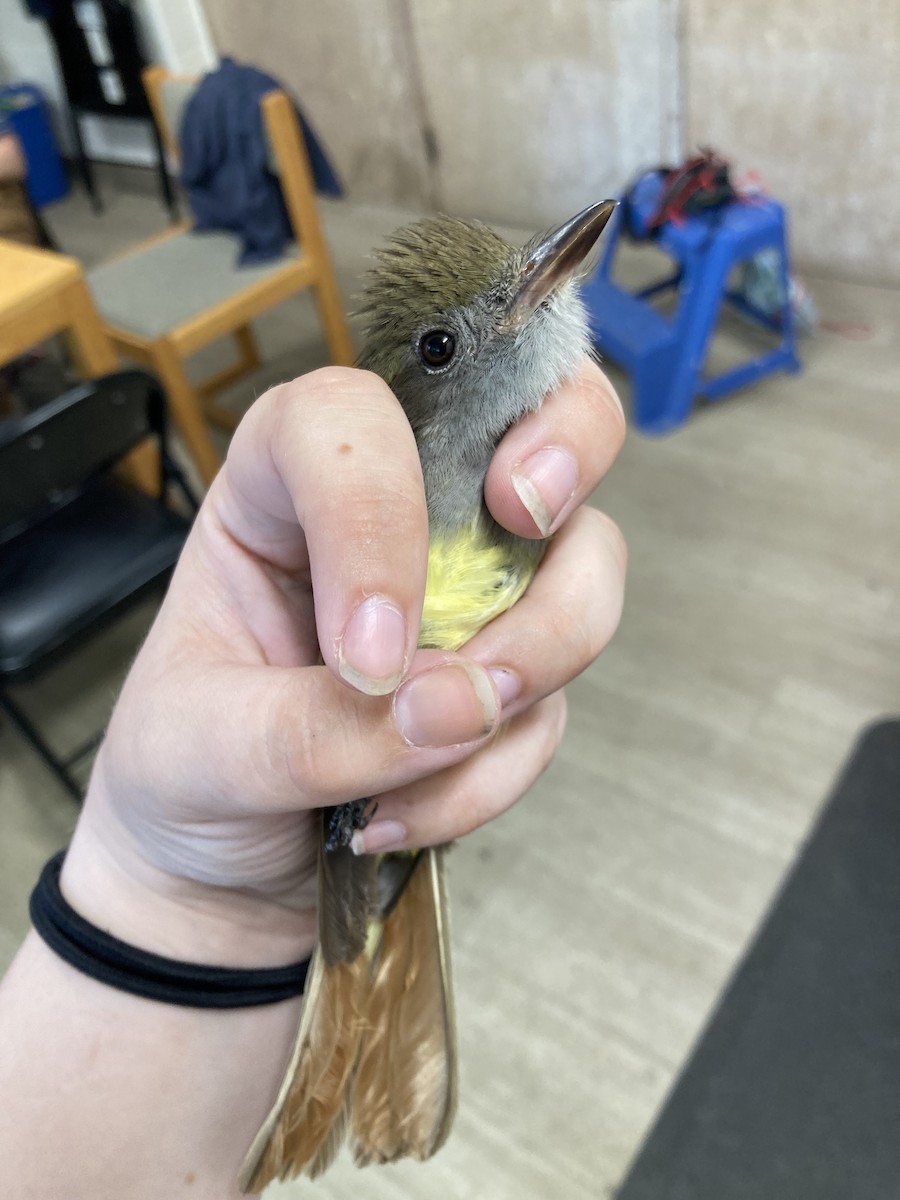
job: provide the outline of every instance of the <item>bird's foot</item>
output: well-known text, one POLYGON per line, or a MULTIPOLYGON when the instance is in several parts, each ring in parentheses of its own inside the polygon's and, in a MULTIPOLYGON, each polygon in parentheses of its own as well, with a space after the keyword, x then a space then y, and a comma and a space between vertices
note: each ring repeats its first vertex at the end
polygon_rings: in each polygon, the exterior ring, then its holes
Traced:
POLYGON ((376 802, 367 814, 366 810, 371 801, 368 797, 341 804, 329 810, 325 825, 325 851, 330 852, 349 846, 355 832, 363 829, 369 824, 377 809, 376 802))

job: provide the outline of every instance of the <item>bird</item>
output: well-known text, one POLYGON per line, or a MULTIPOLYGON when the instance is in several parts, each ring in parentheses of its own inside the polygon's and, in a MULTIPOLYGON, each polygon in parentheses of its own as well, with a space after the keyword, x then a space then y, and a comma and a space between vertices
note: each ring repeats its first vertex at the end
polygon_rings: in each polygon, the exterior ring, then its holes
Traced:
MULTIPOLYGON (((591 349, 588 321, 577 287, 577 273, 611 217, 617 201, 605 199, 518 248, 485 224, 438 214, 398 229, 376 255, 362 297, 364 344, 357 365, 385 379, 399 400, 417 441, 429 521, 428 568, 418 646, 455 651, 521 597, 540 562, 546 541, 514 535, 495 522, 484 501, 484 479, 501 436, 518 420, 539 408, 546 394, 572 376, 591 349)), ((359 1165, 433 1156, 450 1133, 457 1100, 456 1027, 449 946, 446 847, 358 856, 351 847, 352 836, 372 815, 368 798, 323 810, 318 872, 318 934, 299 1029, 281 1089, 244 1162, 239 1183, 245 1193, 302 1173, 314 1178, 327 1168, 347 1139, 359 1165)))

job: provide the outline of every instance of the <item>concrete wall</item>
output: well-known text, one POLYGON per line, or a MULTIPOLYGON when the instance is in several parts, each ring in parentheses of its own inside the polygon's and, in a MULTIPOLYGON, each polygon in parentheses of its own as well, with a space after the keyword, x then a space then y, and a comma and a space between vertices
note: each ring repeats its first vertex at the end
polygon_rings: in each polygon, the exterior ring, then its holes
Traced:
POLYGON ((790 0, 758 0, 751 5, 713 0, 687 0, 686 125, 691 144, 709 142, 760 173, 771 191, 789 205, 795 258, 810 267, 843 276, 900 284, 900 2, 893 0, 790 0))
POLYGON ((549 0, 528 7, 519 0, 332 0, 326 5, 269 0, 251 10, 244 0, 204 0, 213 35, 221 51, 268 68, 294 90, 330 149, 349 191, 357 198, 434 206, 490 219, 539 226, 564 218, 591 201, 615 191, 639 167, 673 153, 674 0, 549 0))
MULTIPOLYGON (((795 259, 805 266, 848 277, 900 284, 900 219, 897 215, 900 141, 900 0, 759 0, 752 5, 713 0, 483 0, 264 0, 201 0, 217 49, 268 69, 294 90, 330 150, 351 195, 362 200, 443 209, 537 228, 563 218, 597 197, 616 192, 638 168, 677 157, 682 147, 711 143, 747 169, 755 169, 790 208, 795 259)), ((163 61, 182 69, 201 69, 211 56, 200 0, 136 0, 151 42, 163 61)), ((24 17, 20 0, 0 0, 0 78, 30 78, 58 97, 55 71, 41 24, 24 17)), ((150 153, 141 130, 100 121, 87 137, 97 156, 139 161, 150 153)))
POLYGON ((269 0, 251 7, 242 0, 213 0, 205 6, 213 37, 221 52, 258 65, 282 80, 301 102, 305 112, 324 141, 351 193, 357 198, 420 206, 428 202, 429 184, 421 116, 416 93, 417 66, 404 19, 403 0, 329 0, 328 4, 298 3, 294 0, 269 0))
POLYGON ((900 143, 900 0, 758 0, 753 5, 714 0, 505 0, 331 0, 323 5, 287 0, 203 0, 218 48, 269 68, 296 91, 330 149, 352 196, 434 207, 537 226, 559 219, 595 197, 615 191, 640 167, 676 156, 681 148, 708 141, 747 168, 755 169, 792 210, 795 257, 803 265, 850 277, 900 284, 900 222, 896 216, 900 143))

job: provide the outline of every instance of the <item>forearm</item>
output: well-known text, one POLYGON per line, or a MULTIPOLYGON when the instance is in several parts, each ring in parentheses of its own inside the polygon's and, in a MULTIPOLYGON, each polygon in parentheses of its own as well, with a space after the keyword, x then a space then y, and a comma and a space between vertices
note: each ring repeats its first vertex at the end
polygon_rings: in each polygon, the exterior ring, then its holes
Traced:
MULTIPOLYGON (((227 1200, 238 1195, 236 1181, 241 1160, 276 1093, 299 1018, 300 998, 275 1004, 225 1010, 184 1007, 137 997, 98 981, 66 964, 32 931, 0 986, 0 1196, 46 1200, 63 1196, 77 1200, 165 1200, 183 1194, 191 1200, 227 1200)), ((107 806, 97 771, 62 873, 62 893, 77 912, 98 927, 136 947, 186 962, 248 968, 281 966, 307 958, 314 938, 312 913, 293 910, 241 890, 199 885, 171 877, 143 861, 107 806)))
POLYGON ((298 1018, 299 999, 269 1006, 219 1012, 161 1004, 116 991, 76 971, 56 957, 33 932, 26 940, 0 988, 0 1194, 38 1200, 58 1196, 96 1200, 158 1200, 184 1194, 194 1200, 225 1200, 238 1195, 235 1182, 242 1157, 277 1089, 298 1018))

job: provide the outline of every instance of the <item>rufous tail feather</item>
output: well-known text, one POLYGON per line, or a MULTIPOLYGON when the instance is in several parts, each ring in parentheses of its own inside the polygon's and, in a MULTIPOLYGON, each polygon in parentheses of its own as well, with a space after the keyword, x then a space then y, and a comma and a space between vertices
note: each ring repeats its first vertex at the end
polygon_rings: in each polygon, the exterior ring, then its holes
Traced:
POLYGON ((371 974, 365 951, 368 926, 375 888, 376 860, 369 856, 355 856, 347 847, 327 854, 322 840, 318 853, 318 941, 306 987, 301 1023, 278 1096, 245 1159, 239 1182, 243 1192, 260 1190, 273 1180, 303 1173, 313 1177, 325 1170, 338 1152, 346 1132, 353 1076, 357 1061, 371 974))
POLYGON ((344 1140, 353 1075, 358 1057, 366 993, 370 982, 369 967, 364 953, 355 962, 326 965, 320 952, 315 953, 310 975, 302 1018, 291 1058, 279 1095, 245 1159, 239 1180, 242 1192, 259 1192, 275 1179, 283 1179, 304 1172, 314 1177, 328 1167, 344 1140))
POLYGON ((349 1129, 357 1162, 386 1162, 409 1155, 424 1160, 436 1152, 449 1134, 457 1098, 456 1033, 449 951, 448 913, 444 866, 445 846, 411 855, 388 855, 379 860, 377 883, 374 858, 324 854, 320 863, 320 943, 311 966, 301 1024, 279 1094, 245 1159, 240 1178, 242 1192, 260 1191, 271 1182, 304 1173, 313 1179, 330 1165, 349 1129), (365 898, 374 920, 369 946, 355 953, 364 924, 355 905, 345 908, 349 892, 365 898), (352 961, 327 961, 342 953, 353 955, 352 961), (354 876, 368 873, 365 882, 354 876))
POLYGON ((407 1156, 426 1160, 440 1148, 450 1131, 457 1099, 456 1029, 450 966, 448 917, 444 867, 445 847, 422 850, 409 880, 386 919, 367 1002, 361 1052, 352 1096, 351 1141, 358 1165, 389 1162, 407 1156))

